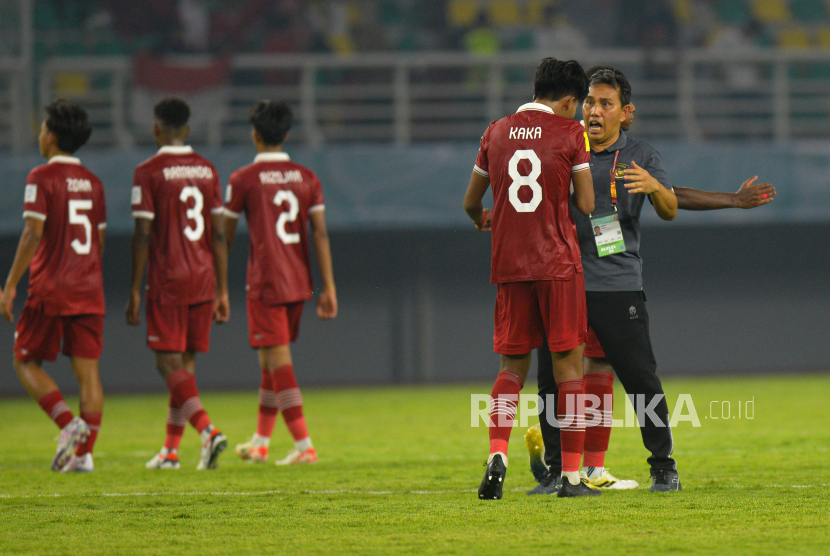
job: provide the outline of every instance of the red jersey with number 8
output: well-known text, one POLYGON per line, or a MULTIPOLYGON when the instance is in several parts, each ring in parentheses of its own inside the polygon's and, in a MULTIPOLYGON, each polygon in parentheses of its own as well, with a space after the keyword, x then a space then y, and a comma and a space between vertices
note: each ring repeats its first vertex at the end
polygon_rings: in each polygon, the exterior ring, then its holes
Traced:
POLYGON ((226 217, 237 218, 244 212, 248 223, 250 238, 250 245, 247 275, 247 298, 258 300, 267 305, 276 305, 308 300, 312 297, 313 290, 307 229, 309 213, 325 209, 321 183, 312 171, 291 161, 287 154, 279 152, 259 153, 253 163, 236 171, 231 176, 226 195, 226 217))
POLYGON ((490 124, 483 136, 474 171, 490 178, 493 194, 491 283, 568 279, 582 269, 575 224, 571 215, 569 199, 572 173, 590 169, 590 152, 584 128, 578 122, 555 115, 549 107, 538 103, 522 105, 516 113, 490 124))
POLYGON ((63 316, 105 313, 101 252, 98 231, 106 227, 106 212, 104 190, 100 180, 82 165, 77 158, 66 156, 54 156, 47 164, 37 167, 29 173, 25 190, 23 217, 44 221, 43 236, 29 268, 30 272, 27 306, 41 306, 46 315, 63 316))
POLYGON ((221 184, 214 166, 187 146, 165 146, 155 155, 136 168, 132 193, 132 217, 152 220, 148 260, 147 299, 167 305, 192 305, 213 300, 215 296, 215 278, 212 245, 211 215, 222 213, 221 184))

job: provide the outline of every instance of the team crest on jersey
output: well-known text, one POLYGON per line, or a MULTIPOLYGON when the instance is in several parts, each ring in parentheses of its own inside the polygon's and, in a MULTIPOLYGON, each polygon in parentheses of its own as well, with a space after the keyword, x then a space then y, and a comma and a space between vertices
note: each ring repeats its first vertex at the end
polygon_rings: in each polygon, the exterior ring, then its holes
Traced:
POLYGON ((621 179, 625 177, 625 170, 629 168, 628 164, 620 163, 616 166, 615 171, 615 178, 617 179, 621 179))

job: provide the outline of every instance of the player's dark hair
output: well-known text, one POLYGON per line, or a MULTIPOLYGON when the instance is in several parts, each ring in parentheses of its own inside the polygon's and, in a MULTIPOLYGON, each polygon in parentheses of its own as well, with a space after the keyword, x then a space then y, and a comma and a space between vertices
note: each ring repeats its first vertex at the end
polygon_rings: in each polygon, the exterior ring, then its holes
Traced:
POLYGON ((172 97, 161 100, 154 106, 154 115, 156 120, 165 130, 172 131, 176 131, 185 127, 190 117, 190 109, 187 103, 183 99, 172 97))
POLYGON ((536 70, 534 85, 534 95, 537 100, 557 101, 567 96, 573 96, 581 103, 588 94, 588 81, 584 71, 580 64, 576 60, 562 61, 549 57, 542 60, 536 70))
POLYGON ((251 107, 250 112, 250 122, 265 144, 271 146, 279 145, 283 143, 288 132, 293 124, 293 113, 291 108, 285 101, 263 100, 251 107))
POLYGON ((605 84, 610 86, 618 91, 620 100, 623 107, 631 103, 631 87, 629 82, 623 73, 619 70, 615 68, 607 66, 595 66, 588 70, 587 74, 590 87, 597 84, 605 84))
POLYGON ((87 112, 81 107, 64 99, 57 99, 45 107, 46 115, 46 128, 56 136, 58 148, 63 152, 72 154, 87 142, 92 131, 87 112))

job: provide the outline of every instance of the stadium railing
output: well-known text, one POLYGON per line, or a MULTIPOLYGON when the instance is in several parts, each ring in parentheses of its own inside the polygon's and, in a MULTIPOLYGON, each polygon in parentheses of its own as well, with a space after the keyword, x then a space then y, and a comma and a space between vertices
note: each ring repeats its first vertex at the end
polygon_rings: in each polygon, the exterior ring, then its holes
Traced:
MULTIPOLYGON (((531 100, 534 68, 546 52, 507 53, 488 58, 459 53, 431 52, 410 54, 387 53, 350 56, 249 54, 232 57, 225 118, 217 130, 194 130, 194 141, 229 144, 249 142, 248 107, 261 98, 282 98, 294 105, 298 124, 293 137, 315 147, 330 142, 381 142, 404 146, 411 143, 445 141, 476 141, 486 125, 531 100)), ((637 111, 638 136, 693 141, 716 139, 773 141, 782 145, 796 139, 830 139, 827 117, 830 112, 830 52, 823 50, 750 49, 733 51, 707 49, 646 51, 631 49, 556 52, 558 58, 577 58, 586 68, 596 64, 616 65, 630 77, 637 111)), ((133 83, 132 60, 128 57, 70 57, 47 59, 37 71, 39 106, 58 96, 75 99, 87 107, 95 126, 92 144, 127 146, 152 142, 146 121, 136 122, 130 116, 133 83)), ((0 131, 3 144, 32 141, 31 132, 19 124, 0 131)), ((1 84, 13 92, 21 69, 0 61, 1 84)), ((15 106, 0 103, 0 111, 17 114, 15 106)))

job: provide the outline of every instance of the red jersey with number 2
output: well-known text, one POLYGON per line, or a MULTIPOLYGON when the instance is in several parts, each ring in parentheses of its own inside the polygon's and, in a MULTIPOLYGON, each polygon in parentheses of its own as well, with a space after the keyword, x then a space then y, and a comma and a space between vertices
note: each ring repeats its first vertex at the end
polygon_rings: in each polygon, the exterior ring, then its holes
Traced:
POLYGON ((132 196, 132 217, 152 220, 148 259, 147 298, 168 305, 191 305, 213 300, 215 296, 215 279, 212 246, 211 214, 222 214, 221 184, 217 172, 211 163, 197 154, 188 146, 165 146, 155 155, 136 168, 132 196))
POLYGON ((569 201, 571 174, 580 171, 589 171, 590 153, 584 128, 578 122, 555 115, 549 107, 538 103, 522 105, 516 113, 490 124, 483 136, 474 171, 490 178, 493 194, 491 283, 500 283, 560 279, 570 279, 576 271, 582 270, 579 246, 569 201))
POLYGON ((321 183, 312 171, 291 161, 287 154, 279 152, 257 154, 254 163, 236 171, 231 175, 226 197, 226 217, 237 218, 244 212, 249 226, 250 244, 247 277, 247 298, 258 300, 267 305, 276 305, 308 300, 313 294, 308 235, 308 214, 325 209, 321 183))
POLYGON ((43 236, 30 266, 28 305, 40 305, 47 316, 63 316, 105 313, 101 252, 98 231, 106 226, 106 212, 104 191, 100 180, 82 165, 77 158, 66 156, 55 156, 47 163, 30 171, 25 189, 24 210, 23 216, 44 221, 43 236))

